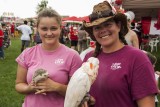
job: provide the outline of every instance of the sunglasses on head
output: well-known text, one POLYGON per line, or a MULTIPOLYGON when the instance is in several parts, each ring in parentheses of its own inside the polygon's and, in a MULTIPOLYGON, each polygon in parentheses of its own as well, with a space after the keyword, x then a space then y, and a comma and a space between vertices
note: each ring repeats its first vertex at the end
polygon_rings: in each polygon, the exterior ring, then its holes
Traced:
POLYGON ((112 10, 106 10, 104 11, 93 13, 89 16, 89 18, 91 22, 97 19, 105 17, 114 16, 114 12, 113 14, 112 10))

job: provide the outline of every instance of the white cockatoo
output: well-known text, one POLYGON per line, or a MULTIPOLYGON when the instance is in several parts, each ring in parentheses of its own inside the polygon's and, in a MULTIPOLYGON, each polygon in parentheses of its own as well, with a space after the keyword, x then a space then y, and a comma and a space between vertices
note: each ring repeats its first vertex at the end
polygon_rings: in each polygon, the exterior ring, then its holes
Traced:
MULTIPOLYGON (((48 78, 49 75, 47 71, 43 69, 37 69, 34 74, 32 78, 32 83, 35 87, 36 85, 39 81, 42 81, 48 78)), ((36 94, 41 92, 42 91, 44 90, 37 90, 36 94)), ((45 95, 47 94, 43 93, 41 93, 45 95)))
POLYGON ((90 90, 90 88, 93 83, 96 79, 98 72, 99 65, 99 61, 98 59, 94 57, 90 57, 87 61, 88 62, 84 62, 80 68, 76 71, 75 72, 71 78, 68 85, 66 92, 65 100, 64 105, 64 107, 78 107, 85 96, 90 90))

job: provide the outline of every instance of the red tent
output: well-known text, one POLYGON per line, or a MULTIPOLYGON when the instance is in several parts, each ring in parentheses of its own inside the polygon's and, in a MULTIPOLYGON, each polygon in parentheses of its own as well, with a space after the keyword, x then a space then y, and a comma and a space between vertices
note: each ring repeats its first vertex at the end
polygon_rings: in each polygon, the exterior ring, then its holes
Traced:
POLYGON ((90 22, 89 19, 89 17, 88 16, 80 17, 73 16, 71 17, 66 17, 61 20, 66 21, 80 21, 81 22, 85 20, 86 22, 90 22))
POLYGON ((79 18, 75 16, 71 16, 73 17, 68 17, 61 19, 64 21, 81 21, 80 18, 79 18))
POLYGON ((89 17, 90 16, 83 16, 85 17, 80 17, 80 20, 83 21, 90 22, 89 17))

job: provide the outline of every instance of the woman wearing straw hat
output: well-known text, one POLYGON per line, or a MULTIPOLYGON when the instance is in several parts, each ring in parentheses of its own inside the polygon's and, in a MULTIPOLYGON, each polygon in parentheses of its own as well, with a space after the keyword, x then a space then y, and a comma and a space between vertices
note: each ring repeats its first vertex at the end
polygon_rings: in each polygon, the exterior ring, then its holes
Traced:
POLYGON ((155 83, 154 74, 154 70, 146 55, 140 50, 127 45, 124 35, 128 32, 127 24, 127 20, 125 15, 121 13, 115 13, 111 5, 106 1, 98 4, 94 6, 93 11, 90 16, 89 14, 90 22, 86 23, 86 22, 83 23, 84 29, 88 32, 92 39, 96 41, 96 49, 85 56, 84 63, 89 57, 93 56, 98 58, 100 62, 98 75, 96 80, 92 86, 90 92, 91 96, 95 97, 95 103, 94 107, 154 107, 154 96, 158 91, 155 83))

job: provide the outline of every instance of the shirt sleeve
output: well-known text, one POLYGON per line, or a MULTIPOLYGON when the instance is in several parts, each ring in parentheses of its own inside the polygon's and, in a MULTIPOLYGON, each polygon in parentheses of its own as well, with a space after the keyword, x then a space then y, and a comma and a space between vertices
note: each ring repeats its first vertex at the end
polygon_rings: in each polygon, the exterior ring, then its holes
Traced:
POLYGON ((94 51, 91 51, 85 55, 83 61, 84 62, 86 62, 88 59, 89 58, 92 56, 93 56, 94 51))
POLYGON ((70 68, 69 76, 72 76, 75 71, 79 68, 80 68, 81 64, 82 66, 82 61, 78 53, 76 53, 73 57, 71 65, 71 70, 70 68))
POLYGON ((27 69, 26 58, 28 48, 26 49, 16 58, 16 62, 22 66, 27 69))
POLYGON ((155 80, 154 70, 152 65, 146 56, 144 54, 142 55, 138 55, 137 59, 136 57, 134 64, 135 63, 133 67, 134 68, 132 72, 131 85, 131 93, 133 97, 133 100, 135 100, 145 97, 149 95, 156 94, 158 92, 155 80))

